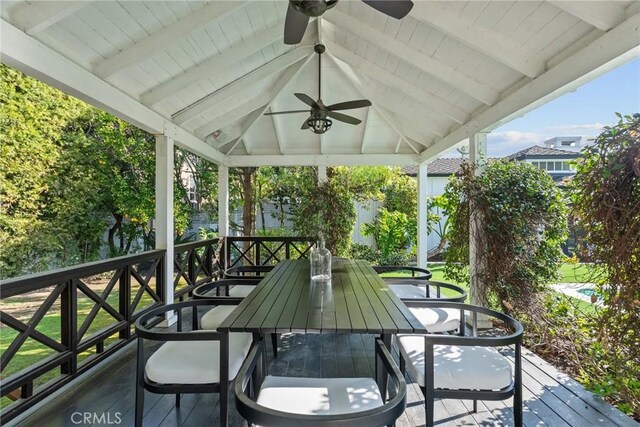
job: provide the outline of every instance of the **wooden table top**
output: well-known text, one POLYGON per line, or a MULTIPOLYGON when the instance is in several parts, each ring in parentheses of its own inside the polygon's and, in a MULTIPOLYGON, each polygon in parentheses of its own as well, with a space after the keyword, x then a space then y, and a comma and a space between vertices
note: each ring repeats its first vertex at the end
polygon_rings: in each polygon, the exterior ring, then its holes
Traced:
POLYGON ((428 333, 424 327, 395 295, 366 261, 356 260, 334 259, 332 263, 332 279, 331 284, 311 283, 309 260, 286 260, 278 264, 225 320, 218 328, 219 332, 300 333, 369 333, 373 334, 428 333))

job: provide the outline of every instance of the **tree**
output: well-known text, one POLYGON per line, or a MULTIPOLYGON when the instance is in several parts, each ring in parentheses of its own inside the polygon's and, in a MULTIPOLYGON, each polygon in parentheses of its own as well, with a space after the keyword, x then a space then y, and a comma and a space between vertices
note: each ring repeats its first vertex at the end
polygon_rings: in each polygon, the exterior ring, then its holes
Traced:
POLYGON ((508 312, 513 312, 514 307, 525 309, 537 307, 537 292, 543 289, 545 284, 557 277, 558 268, 562 258, 560 245, 566 238, 567 230, 566 207, 561 194, 547 173, 526 163, 503 160, 496 160, 488 163, 485 171, 479 176, 474 175, 474 165, 464 164, 460 175, 451 178, 445 190, 444 199, 447 213, 452 221, 447 236, 449 244, 444 253, 446 263, 445 275, 459 282, 469 282, 469 221, 472 205, 479 220, 479 229, 475 238, 479 246, 477 268, 480 281, 485 284, 487 295, 479 295, 479 299, 489 302, 508 312))
POLYGON ((345 256, 349 248, 351 232, 355 223, 356 214, 352 196, 348 189, 336 182, 330 180, 318 184, 317 186, 304 189, 299 204, 293 208, 293 216, 294 230, 301 236, 308 236, 318 238, 321 234, 326 241, 326 245, 333 255, 340 256, 345 256))

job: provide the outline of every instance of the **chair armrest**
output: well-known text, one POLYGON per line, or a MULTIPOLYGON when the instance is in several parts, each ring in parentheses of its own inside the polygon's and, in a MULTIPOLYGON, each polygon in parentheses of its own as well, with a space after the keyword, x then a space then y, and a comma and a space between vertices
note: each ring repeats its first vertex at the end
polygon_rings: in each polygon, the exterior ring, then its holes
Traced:
POLYGON ((228 292, 229 286, 256 286, 262 279, 247 277, 249 278, 235 279, 222 279, 215 281, 205 283, 197 286, 193 291, 193 299, 208 299, 217 298, 223 296, 228 296, 228 292), (213 297, 207 294, 213 290, 220 290, 216 293, 223 295, 217 295, 213 297))

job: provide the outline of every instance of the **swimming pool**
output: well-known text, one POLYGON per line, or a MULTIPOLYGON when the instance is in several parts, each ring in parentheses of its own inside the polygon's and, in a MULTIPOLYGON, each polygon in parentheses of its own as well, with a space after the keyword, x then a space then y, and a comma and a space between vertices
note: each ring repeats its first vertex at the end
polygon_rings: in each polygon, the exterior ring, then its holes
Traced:
POLYGON ((583 295, 589 296, 589 297, 595 294, 595 290, 590 288, 581 288, 583 289, 578 289, 577 292, 583 295))

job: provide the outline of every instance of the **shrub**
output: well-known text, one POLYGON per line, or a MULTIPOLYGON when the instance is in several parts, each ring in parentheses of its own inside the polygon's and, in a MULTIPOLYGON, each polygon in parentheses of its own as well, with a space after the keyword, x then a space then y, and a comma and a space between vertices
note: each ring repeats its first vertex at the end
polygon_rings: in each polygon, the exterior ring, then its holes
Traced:
POLYGON ((452 177, 445 190, 443 205, 451 220, 451 226, 447 233, 449 245, 444 253, 446 262, 445 273, 451 279, 463 283, 469 281, 469 221, 471 205, 478 224, 476 238, 480 248, 476 267, 479 280, 486 294, 475 295, 482 301, 500 306, 503 311, 512 312, 514 308, 528 309, 537 305, 536 293, 544 288, 544 284, 555 278, 562 258, 560 244, 565 240, 567 231, 566 206, 559 191, 551 178, 546 172, 526 163, 503 160, 497 160, 489 163, 481 176, 474 175, 474 165, 464 164, 460 175, 452 177))
POLYGON ((364 236, 370 236, 374 237, 377 247, 383 257, 387 257, 394 253, 406 251, 415 240, 417 228, 415 217, 409 218, 405 213, 398 211, 389 211, 385 208, 381 208, 378 212, 376 219, 371 223, 364 224, 362 232, 364 236))

